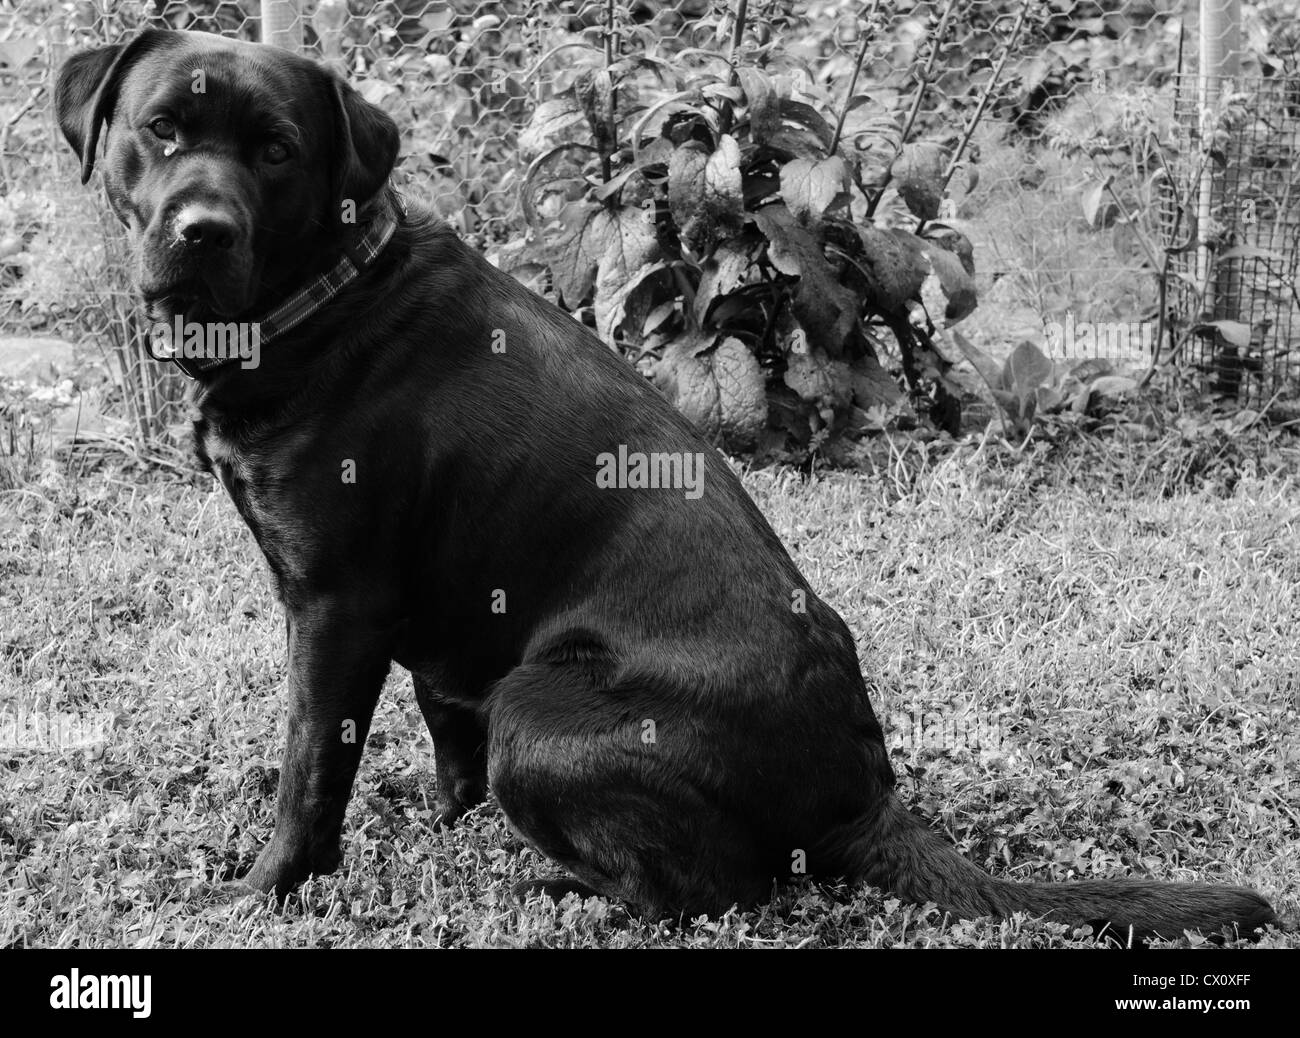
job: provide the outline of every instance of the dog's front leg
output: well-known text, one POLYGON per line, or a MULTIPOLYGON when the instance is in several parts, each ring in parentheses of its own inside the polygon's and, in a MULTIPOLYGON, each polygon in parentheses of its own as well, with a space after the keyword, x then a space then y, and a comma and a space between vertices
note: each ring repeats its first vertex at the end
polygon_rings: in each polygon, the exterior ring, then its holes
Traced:
POLYGON ((308 875, 333 872, 340 860, 339 839, 346 808, 375 705, 391 661, 385 629, 329 604, 317 603, 288 612, 289 659, 287 740, 278 785, 276 827, 271 841, 264 847, 245 883, 253 888, 283 896, 308 875))
POLYGON ((451 825, 467 811, 485 799, 487 786, 486 733, 482 722, 471 709, 461 705, 439 701, 436 687, 425 676, 413 675, 415 695, 434 744, 437 786, 433 824, 437 827, 451 825))

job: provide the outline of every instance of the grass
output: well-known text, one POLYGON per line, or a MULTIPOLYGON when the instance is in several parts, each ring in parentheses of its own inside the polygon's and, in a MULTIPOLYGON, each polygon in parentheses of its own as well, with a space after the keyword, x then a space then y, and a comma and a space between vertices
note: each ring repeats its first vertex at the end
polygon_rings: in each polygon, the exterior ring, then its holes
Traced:
MULTIPOLYGON (((1133 448, 1094 438, 1017 454, 974 441, 941 451, 923 443, 885 452, 875 474, 747 472, 746 483, 806 574, 852 628, 889 736, 904 798, 932 817, 974 861, 1012 878, 1062 879, 1130 874, 1249 883, 1293 916, 1300 902, 1300 684, 1295 633, 1300 616, 1300 450, 1274 447, 1265 466, 1238 452, 1209 464, 1177 439, 1133 448)), ((405 673, 395 670, 383 698, 348 814, 341 872, 311 881, 286 910, 214 896, 212 882, 247 866, 270 831, 281 730, 282 627, 255 544, 222 491, 209 478, 115 462, 86 469, 49 459, 19 487, 0 494, 0 718, 20 707, 107 718, 106 738, 77 749, 0 752, 0 946, 1079 946, 1090 942, 1060 925, 1023 919, 945 924, 933 913, 866 889, 792 888, 760 908, 673 927, 650 925, 601 900, 517 903, 510 885, 554 870, 512 835, 491 803, 450 832, 429 831, 432 752, 405 673)), ((1265 945, 1300 947, 1298 936, 1272 934, 1265 945)))

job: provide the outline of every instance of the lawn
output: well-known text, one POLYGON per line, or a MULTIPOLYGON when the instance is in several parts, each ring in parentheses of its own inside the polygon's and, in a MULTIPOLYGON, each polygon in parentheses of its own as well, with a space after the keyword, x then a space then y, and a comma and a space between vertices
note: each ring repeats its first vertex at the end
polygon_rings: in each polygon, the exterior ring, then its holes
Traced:
MULTIPOLYGON (((1265 463, 1240 447, 1207 450, 1170 433, 1152 443, 1093 437, 1017 453, 977 437, 953 448, 879 445, 879 463, 860 472, 747 471, 745 482, 806 575, 850 625, 887 729, 904 798, 943 828, 975 862, 1013 879, 1135 875, 1248 883, 1288 914, 1300 908, 1300 482, 1300 449, 1272 444, 1265 463)), ((26 708, 101 723, 103 737, 71 749, 16 748, 0 737, 0 946, 1072 946, 1090 943, 1062 926, 1026 919, 953 923, 868 889, 790 888, 761 908, 668 926, 650 924, 603 900, 517 903, 511 885, 553 869, 512 835, 492 803, 450 831, 430 831, 433 754, 405 673, 395 669, 382 701, 349 811, 340 873, 312 880, 286 909, 222 899, 212 883, 246 868, 270 832, 281 727, 282 626, 254 541, 210 477, 110 460, 86 466, 51 459, 16 489, 0 491, 0 717, 26 708)), ((1300 947, 1300 937, 1272 934, 1265 944, 1300 947)))

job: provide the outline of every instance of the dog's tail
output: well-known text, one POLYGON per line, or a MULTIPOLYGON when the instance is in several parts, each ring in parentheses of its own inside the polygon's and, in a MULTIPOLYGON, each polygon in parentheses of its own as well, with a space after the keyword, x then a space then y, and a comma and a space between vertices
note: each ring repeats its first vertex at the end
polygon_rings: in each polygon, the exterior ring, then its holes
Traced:
POLYGON ((892 796, 867 831, 858 833, 851 853, 858 863, 860 878, 915 903, 930 901, 955 917, 1008 916, 1018 911, 1073 925, 1091 924, 1097 932, 1105 925, 1120 939, 1126 939, 1131 928, 1133 936, 1178 938, 1185 929, 1212 933, 1234 925, 1241 936, 1250 936, 1256 928, 1279 921, 1268 901, 1248 888, 1131 880, 1099 880, 1054 884, 1013 882, 994 878, 960 856, 956 849, 908 811, 892 796))

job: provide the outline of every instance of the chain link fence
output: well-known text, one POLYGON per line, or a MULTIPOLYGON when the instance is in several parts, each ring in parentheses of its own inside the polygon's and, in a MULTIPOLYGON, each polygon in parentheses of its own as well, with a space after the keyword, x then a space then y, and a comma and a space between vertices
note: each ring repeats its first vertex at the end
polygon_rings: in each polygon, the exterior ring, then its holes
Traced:
MULTIPOLYGON (((1197 6, 1178 0, 1039 0, 1028 4, 1001 0, 873 5, 856 0, 750 0, 736 40, 736 0, 570 0, 303 0, 302 37, 307 51, 342 68, 368 99, 390 111, 404 131, 398 187, 434 208, 474 245, 494 255, 526 234, 522 196, 530 134, 539 111, 602 54, 645 53, 687 73, 740 47, 759 53, 802 94, 842 108, 857 74, 852 110, 912 124, 914 135, 960 137, 964 125, 981 115, 940 213, 974 244, 980 304, 961 329, 994 357, 1030 338, 1060 359, 1146 364, 1156 349, 1239 400, 1278 396, 1295 383, 1298 192, 1295 188, 1300 0, 1241 4, 1241 81, 1232 84, 1247 136, 1231 139, 1233 179, 1216 182, 1212 201, 1220 251, 1234 248, 1238 302, 1208 302, 1177 287, 1195 280, 1197 247, 1171 251, 1190 230, 1172 215, 1207 173, 1195 158, 1214 150, 1188 113, 1197 48, 1197 6), (1186 342, 1179 342, 1170 310, 1180 307, 1186 342), (929 45, 941 25, 942 45, 929 45)), ((76 48, 120 41, 144 25, 211 31, 256 41, 263 31, 255 0, 137 2, 0 1, 0 369, 12 404, 16 376, 41 365, 52 340, 78 344, 80 390, 93 385, 102 434, 147 443, 179 420, 180 377, 145 357, 122 238, 93 191, 84 188, 50 112, 53 78, 63 58, 76 48)), ((6 451, 19 449, 14 407, 7 407, 6 451)), ((648 73, 644 90, 663 89, 648 73)))

